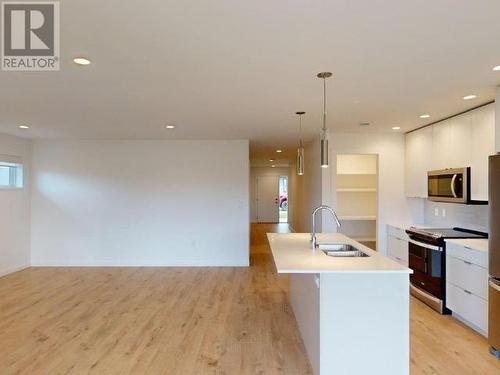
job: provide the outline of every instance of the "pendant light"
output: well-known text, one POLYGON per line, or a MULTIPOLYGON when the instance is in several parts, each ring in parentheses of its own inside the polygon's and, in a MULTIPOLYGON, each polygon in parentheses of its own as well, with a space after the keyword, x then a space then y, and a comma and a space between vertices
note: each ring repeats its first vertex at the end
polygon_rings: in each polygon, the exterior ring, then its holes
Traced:
POLYGON ((332 72, 322 72, 317 75, 317 77, 323 79, 323 124, 321 134, 321 138, 320 142, 321 148, 321 168, 328 168, 329 164, 329 158, 328 143, 326 123, 326 79, 332 76, 332 72))
POLYGON ((299 146, 297 150, 297 175, 300 175, 298 176, 304 175, 304 151, 302 137, 302 116, 306 113, 302 111, 296 112, 296 113, 299 117, 299 146))

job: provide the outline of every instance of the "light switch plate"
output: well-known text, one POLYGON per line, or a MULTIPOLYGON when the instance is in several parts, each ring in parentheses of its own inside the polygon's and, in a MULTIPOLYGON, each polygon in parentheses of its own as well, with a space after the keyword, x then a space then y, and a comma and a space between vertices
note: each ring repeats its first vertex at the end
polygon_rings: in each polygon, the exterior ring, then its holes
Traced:
POLYGON ((437 208, 434 209, 434 214, 436 217, 439 216, 439 209, 437 208))
POLYGON ((442 210, 442 217, 445 218, 446 216, 446 210, 444 207, 442 210))

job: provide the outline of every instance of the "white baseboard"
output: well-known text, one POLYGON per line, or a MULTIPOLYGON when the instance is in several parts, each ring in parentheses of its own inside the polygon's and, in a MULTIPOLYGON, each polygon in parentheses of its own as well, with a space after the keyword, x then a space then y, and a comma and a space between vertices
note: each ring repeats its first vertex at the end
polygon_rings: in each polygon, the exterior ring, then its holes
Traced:
POLYGON ((17 272, 30 267, 29 263, 25 265, 23 265, 0 270, 0 277, 5 276, 12 273, 17 272))
POLYGON ((249 267, 249 260, 245 262, 231 263, 203 264, 178 263, 163 263, 155 264, 127 263, 103 262, 87 263, 74 263, 52 262, 32 262, 31 267, 101 267, 166 267, 204 267, 208 268, 215 267, 249 267))
POLYGON ((461 316, 461 315, 455 313, 455 312, 451 312, 453 317, 469 327, 477 332, 483 336, 487 338, 488 337, 488 333, 484 330, 476 325, 470 322, 466 319, 461 316))

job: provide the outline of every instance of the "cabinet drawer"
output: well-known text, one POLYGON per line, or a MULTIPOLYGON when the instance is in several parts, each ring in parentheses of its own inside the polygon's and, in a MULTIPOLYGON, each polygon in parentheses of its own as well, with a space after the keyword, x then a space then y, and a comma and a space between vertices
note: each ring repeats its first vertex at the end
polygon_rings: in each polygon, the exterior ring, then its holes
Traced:
POLYGON ((404 228, 392 226, 393 225, 388 225, 388 235, 391 236, 399 238, 405 240, 409 239, 408 238, 404 228))
POLYGON ((408 242, 392 235, 388 237, 388 254, 394 258, 398 259, 398 263, 399 262, 406 265, 408 264, 408 242))
POLYGON ((461 259, 482 267, 486 269, 488 268, 488 258, 487 254, 483 251, 472 249, 472 248, 460 245, 450 242, 446 242, 446 250, 447 254, 456 258, 461 259))
POLYGON ((406 267, 408 267, 408 262, 405 260, 401 258, 393 256, 390 253, 388 257, 392 260, 406 267))
POLYGON ((483 268, 464 260, 456 258, 446 254, 446 268, 447 272, 445 280, 453 284, 471 292, 476 295, 486 300, 488 293, 488 274, 487 270, 483 268))
POLYGON ((486 332, 487 328, 488 308, 487 301, 473 294, 468 293, 463 289, 448 282, 446 283, 447 299, 446 306, 461 317, 481 329, 486 332))

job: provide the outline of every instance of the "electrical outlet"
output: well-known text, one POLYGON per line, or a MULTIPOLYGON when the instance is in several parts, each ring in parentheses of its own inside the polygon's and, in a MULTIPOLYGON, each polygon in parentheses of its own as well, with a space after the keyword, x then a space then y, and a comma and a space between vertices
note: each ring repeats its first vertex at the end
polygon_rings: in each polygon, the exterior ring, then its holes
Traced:
POLYGON ((434 209, 434 214, 436 217, 439 216, 439 209, 437 208, 434 209))
POLYGON ((443 218, 447 217, 446 216, 446 210, 447 209, 443 208, 441 213, 443 218))

